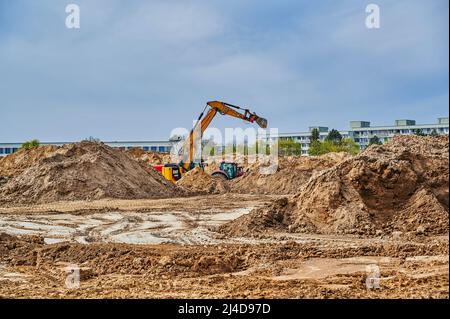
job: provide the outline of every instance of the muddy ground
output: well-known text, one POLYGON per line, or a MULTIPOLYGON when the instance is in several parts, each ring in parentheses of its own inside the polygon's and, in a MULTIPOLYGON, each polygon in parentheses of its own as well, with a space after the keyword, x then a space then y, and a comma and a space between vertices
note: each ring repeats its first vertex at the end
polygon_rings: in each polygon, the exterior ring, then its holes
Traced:
POLYGON ((274 229, 254 237, 232 237, 216 232, 217 227, 273 200, 276 196, 227 194, 184 198, 133 200, 102 200, 87 202, 63 202, 48 204, 0 208, 0 297, 7 298, 271 298, 449 298, 449 265, 448 236, 370 238, 353 235, 322 235, 290 233, 274 229), (80 286, 76 287, 66 283, 69 267, 80 267, 80 286))
POLYGON ((99 143, 81 142, 57 148, 39 148, 21 151, 0 159, 0 297, 7 298, 399 298, 449 298, 448 179, 448 137, 398 136, 385 145, 374 145, 357 155, 331 154, 318 157, 281 157, 278 168, 268 175, 263 164, 248 165, 243 176, 231 181, 217 180, 199 170, 190 171, 176 185, 167 181, 151 166, 166 160, 160 154, 120 151, 99 143))

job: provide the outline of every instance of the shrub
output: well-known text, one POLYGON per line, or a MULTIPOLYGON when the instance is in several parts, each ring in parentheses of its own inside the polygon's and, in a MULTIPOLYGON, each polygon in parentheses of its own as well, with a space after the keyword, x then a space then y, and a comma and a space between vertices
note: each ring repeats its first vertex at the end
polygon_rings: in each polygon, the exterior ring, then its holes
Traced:
POLYGON ((301 144, 300 144, 296 142, 292 139, 281 139, 279 140, 278 141, 278 149, 279 155, 301 155, 301 144))
POLYGON ((34 139, 30 141, 26 141, 26 142, 22 144, 21 148, 24 149, 30 149, 35 148, 40 146, 40 144, 39 140, 35 139, 34 139))
POLYGON ((355 155, 359 152, 359 145, 351 139, 347 138, 342 140, 338 143, 333 142, 328 140, 323 141, 325 142, 315 141, 311 142, 309 150, 309 154, 313 156, 317 156, 333 152, 346 152, 355 155))

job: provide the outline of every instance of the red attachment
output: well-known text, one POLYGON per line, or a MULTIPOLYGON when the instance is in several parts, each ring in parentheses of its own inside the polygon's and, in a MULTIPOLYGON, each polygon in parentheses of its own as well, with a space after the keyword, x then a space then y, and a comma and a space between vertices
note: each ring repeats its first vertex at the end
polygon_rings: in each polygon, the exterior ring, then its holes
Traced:
POLYGON ((153 168, 158 171, 161 172, 162 172, 162 169, 164 165, 154 165, 153 168))
POLYGON ((254 121, 254 116, 250 116, 249 121, 251 123, 255 122, 254 121))

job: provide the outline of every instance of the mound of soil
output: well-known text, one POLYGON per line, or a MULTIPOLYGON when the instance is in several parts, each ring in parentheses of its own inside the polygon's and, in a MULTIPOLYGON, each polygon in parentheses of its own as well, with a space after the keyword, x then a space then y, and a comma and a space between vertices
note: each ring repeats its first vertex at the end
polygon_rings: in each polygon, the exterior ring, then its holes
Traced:
MULTIPOLYGON (((47 203, 64 200, 91 200, 105 198, 128 199, 139 199, 168 197, 182 194, 183 191, 164 179, 158 172, 134 160, 124 152, 112 148, 101 143, 83 142, 74 144, 68 144, 48 154, 42 151, 45 155, 30 162, 29 158, 33 157, 22 155, 24 163, 19 160, 15 162, 18 167, 23 168, 22 172, 9 180, 0 190, 0 204, 5 205, 47 203)), ((31 150, 32 154, 40 150, 31 150)))
POLYGON ((172 162, 171 161, 171 159, 170 154, 151 151, 145 151, 140 148, 132 148, 134 149, 127 150, 126 153, 130 155, 134 158, 151 166, 156 165, 160 165, 168 163, 172 162))
POLYGON ((384 145, 373 145, 360 154, 314 176, 286 203, 274 203, 270 206, 256 210, 222 227, 223 232, 228 233, 233 229, 232 235, 238 235, 239 229, 243 234, 266 229, 265 225, 273 223, 293 232, 310 232, 328 234, 386 235, 396 231, 432 235, 448 234, 449 184, 449 136, 439 137, 395 136, 392 141, 384 145), (261 215, 273 220, 255 228, 260 223, 261 215))
POLYGON ((25 170, 32 165, 36 163, 40 160, 50 156, 59 148, 55 146, 42 146, 27 150, 25 149, 21 149, 15 153, 4 157, 0 157, 0 176, 10 178, 21 174, 25 170))
POLYGON ((396 213, 394 215, 391 221, 387 224, 387 228, 392 232, 399 231, 403 233, 412 232, 420 235, 429 233, 434 234, 447 234, 449 226, 448 206, 447 208, 439 202, 436 196, 428 189, 420 189, 408 200, 403 209, 396 213))
POLYGON ((330 153, 322 156, 314 157, 286 157, 280 156, 278 159, 278 170, 273 174, 265 174, 260 170, 265 165, 258 162, 247 168, 248 172, 243 176, 232 181, 231 188, 233 192, 253 194, 268 194, 285 195, 294 194, 298 192, 300 186, 304 184, 316 173, 334 166, 339 163, 347 159, 351 158, 351 154, 343 153, 330 153))
POLYGON ((178 182, 177 180, 177 185, 187 190, 192 192, 214 194, 225 193, 229 191, 228 181, 213 177, 208 174, 200 168, 197 167, 187 172, 178 182))

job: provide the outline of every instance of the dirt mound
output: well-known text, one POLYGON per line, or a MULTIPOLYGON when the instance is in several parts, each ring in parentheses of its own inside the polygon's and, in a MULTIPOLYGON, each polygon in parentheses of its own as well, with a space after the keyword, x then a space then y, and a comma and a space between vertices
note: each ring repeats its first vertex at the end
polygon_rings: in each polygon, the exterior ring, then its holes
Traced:
POLYGON ((4 205, 45 203, 64 200, 91 200, 104 198, 133 199, 158 198, 184 193, 174 185, 166 180, 156 171, 139 163, 123 152, 107 146, 101 143, 82 142, 74 144, 68 144, 44 156, 28 167, 27 162, 18 164, 17 167, 26 167, 21 173, 10 180, 0 189, 0 204, 4 205))
POLYGON ((420 189, 410 198, 403 209, 395 214, 386 227, 391 231, 399 231, 403 233, 412 232, 419 235, 428 234, 444 234, 448 232, 449 224, 448 207, 446 208, 439 202, 434 194, 430 190, 424 189, 420 189))
POLYGON ((219 178, 215 178, 211 176, 198 167, 196 167, 185 174, 177 183, 177 185, 189 191, 201 193, 216 194, 228 192, 230 190, 229 188, 228 181, 219 178))
POLYGON ((301 185, 305 184, 314 174, 334 166, 339 163, 351 157, 351 155, 344 153, 332 153, 317 157, 284 157, 280 156, 278 159, 278 170, 273 174, 262 174, 261 169, 265 165, 256 163, 248 167, 248 172, 243 176, 232 181, 231 186, 232 191, 240 193, 259 194, 270 194, 285 195, 297 193, 301 185))
POLYGON ((448 234, 449 156, 448 152, 449 142, 448 136, 437 137, 397 136, 392 141, 384 145, 370 147, 359 155, 345 161, 330 169, 324 171, 313 177, 286 203, 275 203, 268 207, 257 210, 223 227, 222 231, 227 232, 231 229, 240 229, 244 233, 249 230, 256 231, 255 220, 265 216, 272 218, 274 223, 280 224, 288 230, 294 232, 313 232, 327 234, 344 233, 366 235, 388 235, 395 231, 414 232, 418 234, 448 234))
POLYGON ((276 200, 265 207, 254 210, 250 213, 242 216, 238 219, 225 224, 219 227, 220 231, 230 236, 247 236, 251 237, 266 230, 271 230, 275 229, 282 230, 289 224, 289 215, 285 213, 293 208, 294 204, 287 199, 289 198, 282 198, 276 200))
POLYGON ((28 149, 21 149, 15 153, 9 155, 5 157, 0 157, 0 176, 10 178, 21 174, 25 170, 32 165, 36 163, 43 158, 51 156, 59 147, 53 146, 42 146, 26 150, 28 149))
MULTIPOLYGON (((253 156, 246 156, 238 154, 232 158, 227 158, 226 161, 233 161, 243 168, 244 175, 230 181, 215 181, 205 175, 210 175, 215 171, 219 170, 219 164, 225 159, 221 156, 217 156, 209 157, 206 163, 205 172, 202 177, 198 176, 186 177, 183 182, 177 183, 181 186, 194 191, 202 191, 210 193, 216 193, 231 192, 245 194, 258 194, 289 195, 294 194, 299 191, 300 186, 304 184, 316 173, 334 166, 339 163, 351 157, 351 154, 343 153, 332 153, 317 157, 279 156, 278 160, 276 172, 272 174, 265 174, 264 168, 266 168, 265 159, 258 159, 253 156)), ((198 172, 191 174, 201 174, 198 172)))
POLYGON ((170 154, 157 152, 153 151, 145 151, 140 148, 133 148, 125 152, 130 155, 139 161, 146 163, 151 166, 156 165, 160 165, 164 164, 169 163, 171 162, 171 158, 170 154))

